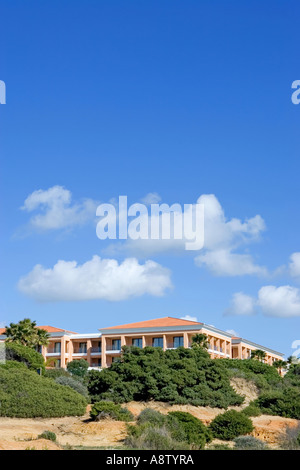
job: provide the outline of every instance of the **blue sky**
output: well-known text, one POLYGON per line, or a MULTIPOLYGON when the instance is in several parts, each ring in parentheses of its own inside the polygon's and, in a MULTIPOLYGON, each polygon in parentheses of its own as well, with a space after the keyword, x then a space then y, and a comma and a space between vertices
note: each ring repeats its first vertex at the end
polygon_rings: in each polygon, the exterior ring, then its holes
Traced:
MULTIPOLYGON (((8 104, 0 106, 0 197, 1 205, 0 322, 6 324, 28 316, 41 324, 50 324, 80 332, 91 332, 101 327, 165 316, 190 316, 223 329, 233 329, 241 336, 288 354, 293 353, 292 342, 299 339, 300 303, 299 176, 300 107, 291 103, 291 83, 299 78, 299 26, 297 21, 299 6, 297 2, 267 1, 143 1, 18 1, 0 0, 1 31, 0 79, 6 82, 8 104), (195 203, 201 195, 211 195, 211 210, 219 212, 211 226, 212 233, 229 234, 229 242, 214 244, 206 233, 209 247, 198 253, 160 251, 146 254, 141 250, 97 239, 94 212, 86 210, 85 199, 92 205, 126 194, 130 203, 138 202, 149 193, 158 193, 164 203, 195 203), (92 299, 87 294, 80 299, 65 294, 65 278, 56 278, 55 266, 59 259, 85 267, 70 284, 75 292, 81 292, 91 280, 91 270, 99 276, 112 294, 125 293, 119 300, 111 301, 103 293, 92 299), (47 208, 40 203, 44 196, 63 219, 54 228, 47 208), (29 195, 39 190, 39 200, 32 211, 21 209, 29 195), (112 272, 99 260, 86 265, 94 256, 117 261, 112 272), (41 280, 48 300, 36 298, 36 282, 41 280), (126 258, 136 257, 136 264, 130 265, 134 277, 126 276, 126 258), (243 228, 237 230, 238 243, 234 239, 231 219, 238 219, 243 228), (72 197, 70 202, 56 208, 57 197, 72 197), (37 228, 33 216, 42 216, 43 228, 37 228), (38 274, 32 271, 37 264, 43 266, 38 274), (145 285, 138 287, 140 275, 144 276, 145 285), (20 278, 26 279, 26 287, 20 288, 20 278), (57 186, 57 193, 46 192, 57 186), (66 213, 73 219, 66 224, 66 213)), ((58 276, 69 276, 71 267, 67 263, 58 276)))

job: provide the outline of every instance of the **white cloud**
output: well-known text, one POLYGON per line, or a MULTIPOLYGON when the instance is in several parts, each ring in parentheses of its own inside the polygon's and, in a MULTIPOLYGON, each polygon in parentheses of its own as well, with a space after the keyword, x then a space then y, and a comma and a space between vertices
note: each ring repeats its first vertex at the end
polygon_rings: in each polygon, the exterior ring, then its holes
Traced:
POLYGON ((30 225, 34 228, 40 230, 49 230, 66 228, 70 228, 78 225, 82 225, 95 218, 97 203, 90 199, 85 199, 79 203, 72 203, 72 196, 70 191, 60 186, 54 186, 46 190, 36 190, 27 197, 22 208, 24 210, 28 212, 39 211, 37 214, 32 216, 30 220, 30 225))
POLYGON ((239 337, 239 333, 238 333, 233 329, 227 329, 226 332, 236 337, 239 337))
POLYGON ((194 259, 197 266, 204 266, 217 276, 263 275, 267 274, 267 269, 256 264, 250 254, 242 254, 233 252, 240 246, 245 245, 258 240, 265 229, 265 223, 259 214, 254 217, 243 221, 237 218, 227 219, 221 205, 215 195, 212 194, 208 195, 202 195, 197 202, 204 204, 205 221, 204 230, 205 235, 203 252, 194 259))
POLYGON ((260 306, 263 313, 268 316, 279 317, 293 317, 300 316, 300 289, 288 285, 277 287, 271 285, 269 286, 265 286, 260 289, 258 293, 258 305, 260 306))
POLYGON ((21 292, 41 302, 62 301, 76 301, 98 299, 103 299, 111 301, 118 301, 147 294, 154 296, 162 296, 168 288, 172 287, 170 276, 170 271, 150 259, 143 264, 139 264, 136 258, 127 258, 120 264, 114 259, 102 259, 95 255, 92 259, 79 266, 76 261, 58 261, 53 268, 47 269, 40 265, 36 265, 30 273, 19 280, 18 287, 21 292))
MULTIPOLYGON (((258 275, 267 275, 267 269, 255 263, 251 255, 235 252, 240 248, 260 239, 262 233, 265 229, 265 223, 261 216, 257 215, 243 221, 237 218, 227 219, 220 203, 214 194, 207 194, 199 197, 197 203, 204 205, 204 247, 199 255, 195 257, 195 262, 197 266, 203 266, 210 270, 214 275, 219 276, 258 275)), ((124 251, 134 256, 149 256, 162 253, 171 252, 185 252, 185 244, 187 240, 185 238, 178 240, 171 238, 171 239, 149 240, 132 240, 128 239, 125 243, 117 243, 109 246, 107 252, 113 254, 124 251)), ((151 221, 151 215, 149 214, 148 218, 150 227, 151 221)), ((190 256, 196 252, 188 252, 190 256)))
POLYGON ((198 321, 197 317, 192 316, 188 315, 184 315, 186 316, 180 317, 181 319, 195 322, 199 322, 198 321))
POLYGON ((256 300, 252 297, 243 293, 244 292, 239 292, 234 294, 233 294, 229 308, 225 311, 225 315, 238 315, 242 316, 247 315, 252 315, 256 313, 255 310, 256 300))
POLYGON ((295 278, 299 278, 300 280, 300 252, 296 252, 292 254, 290 258, 289 271, 291 276, 295 278))
POLYGON ((160 202, 161 200, 161 196, 157 193, 155 192, 151 193, 151 192, 149 193, 141 199, 141 202, 145 204, 146 205, 156 204, 160 202))
POLYGON ((232 253, 230 250, 224 249, 208 251, 206 253, 195 258, 195 262, 197 266, 206 266, 215 276, 229 276, 252 275, 266 275, 267 271, 266 268, 256 265, 253 261, 251 255, 232 253))

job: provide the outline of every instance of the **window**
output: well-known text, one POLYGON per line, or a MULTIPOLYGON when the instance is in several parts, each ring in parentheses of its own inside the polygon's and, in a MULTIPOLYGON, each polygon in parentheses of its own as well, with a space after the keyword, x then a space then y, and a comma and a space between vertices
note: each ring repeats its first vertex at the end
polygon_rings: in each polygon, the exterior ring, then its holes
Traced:
POLYGON ((61 366, 61 361, 59 358, 57 361, 56 359, 55 366, 56 368, 60 368, 61 366))
POLYGON ((177 336, 173 338, 174 349, 175 348, 182 347, 183 345, 183 336, 177 336))
POLYGON ((79 353, 85 354, 86 352, 87 354, 87 343, 83 342, 85 343, 79 343, 79 353))
POLYGON ((116 339, 112 340, 112 350, 121 350, 121 340, 119 339, 116 339))
POLYGON ((133 338, 132 341, 132 346, 138 347, 141 348, 143 347, 142 342, 142 338, 133 338))
POLYGON ((61 351, 61 343, 59 342, 55 342, 54 347, 54 352, 56 353, 60 353, 61 351))
POLYGON ((152 342, 152 346, 155 347, 159 347, 163 348, 163 338, 161 337, 155 337, 157 338, 153 338, 152 342))

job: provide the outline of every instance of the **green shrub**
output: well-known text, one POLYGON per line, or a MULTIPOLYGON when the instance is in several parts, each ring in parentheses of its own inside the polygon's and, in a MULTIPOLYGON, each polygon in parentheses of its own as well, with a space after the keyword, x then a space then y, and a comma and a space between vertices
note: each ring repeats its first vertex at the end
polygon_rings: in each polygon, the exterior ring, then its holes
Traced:
POLYGON ((255 400, 255 404, 261 409, 262 413, 267 414, 291 418, 300 419, 300 389, 295 387, 294 388, 290 387, 291 388, 285 388, 281 390, 276 390, 262 394, 255 400))
POLYGON ((87 361, 83 359, 78 359, 80 360, 74 360, 68 363, 67 365, 67 369, 72 375, 84 378, 87 374, 89 365, 87 361))
POLYGON ((238 412, 234 410, 230 410, 222 414, 217 415, 211 423, 210 428, 214 437, 223 440, 231 440, 241 435, 249 434, 254 430, 253 425, 251 420, 244 413, 238 412))
POLYGON ((0 416, 15 417, 21 418, 73 416, 83 415, 86 408, 86 400, 80 395, 72 389, 57 384, 51 379, 40 376, 35 372, 22 368, 12 368, 8 369, 0 368, 0 416))
POLYGON ((181 347, 174 350, 163 351, 162 349, 149 347, 143 348, 123 347, 123 354, 120 362, 112 364, 110 368, 99 371, 89 371, 87 378, 88 390, 93 402, 104 400, 110 400, 116 403, 123 403, 131 401, 147 401, 152 400, 183 404, 193 404, 197 406, 209 406, 222 408, 243 403, 244 399, 235 392, 231 386, 228 369, 222 365, 222 361, 210 360, 208 353, 201 348, 187 349, 181 347))
POLYGON ((50 431, 45 431, 39 435, 38 436, 39 439, 46 439, 51 441, 56 442, 56 434, 54 432, 50 431))
POLYGON ((111 418, 118 421, 132 421, 133 417, 132 413, 127 409, 122 407, 118 404, 114 404, 113 402, 105 401, 100 401, 102 402, 95 403, 92 407, 90 414, 91 419, 95 420, 99 420, 107 418, 111 418))
MULTIPOLYGON (((211 442, 212 436, 210 429, 205 426, 201 421, 189 413, 185 412, 176 411, 168 413, 168 417, 172 419, 171 420, 169 426, 172 431, 172 422, 175 418, 175 421, 179 422, 180 427, 183 432, 184 436, 183 440, 187 442, 194 448, 203 449, 207 443, 211 442)), ((173 437, 176 438, 176 432, 173 432, 173 437)))
POLYGON ((88 391, 86 386, 79 381, 73 378, 73 377, 64 376, 60 376, 55 379, 55 382, 61 385, 70 387, 70 388, 74 390, 78 393, 82 395, 87 399, 88 399, 88 391))
POLYGON ((30 369, 34 370, 41 369, 44 374, 45 369, 44 360, 42 355, 31 348, 23 345, 11 342, 13 343, 5 343, 5 353, 7 361, 16 361, 24 364, 30 369))
POLYGON ((220 359, 216 361, 222 361, 223 365, 227 368, 232 378, 233 377, 239 377, 244 378, 247 380, 251 380, 257 386, 260 391, 266 391, 270 390, 279 384, 282 383, 282 379, 274 367, 256 360, 254 359, 247 359, 243 360, 237 359, 220 359))
POLYGON ((18 362, 13 360, 9 360, 4 363, 5 364, 0 364, 0 367, 6 369, 19 368, 23 369, 27 369, 27 368, 26 364, 22 362, 18 362))
POLYGON ((124 442, 125 446, 130 449, 147 450, 189 450, 190 447, 188 443, 184 442, 179 442, 173 439, 171 433, 165 426, 161 427, 151 426, 144 426, 140 433, 135 433, 130 431, 136 426, 129 426, 129 433, 124 442))
POLYGON ((227 445, 229 444, 215 444, 210 446, 206 449, 209 450, 233 450, 227 445))
POLYGON ((240 436, 234 439, 235 446, 234 444, 234 449, 239 450, 266 450, 267 448, 266 444, 258 439, 252 436, 240 436))
POLYGON ((46 369, 44 376, 50 378, 54 379, 54 380, 59 377, 71 377, 71 375, 66 369, 62 368, 52 368, 50 369, 46 369))
POLYGON ((166 416, 157 411, 154 410, 150 408, 145 408, 139 415, 137 419, 137 424, 140 425, 145 423, 150 424, 154 426, 163 426, 166 422, 166 416))
POLYGON ((252 402, 247 406, 247 407, 242 410, 242 413, 249 417, 256 417, 261 415, 262 413, 259 407, 257 406, 252 402))

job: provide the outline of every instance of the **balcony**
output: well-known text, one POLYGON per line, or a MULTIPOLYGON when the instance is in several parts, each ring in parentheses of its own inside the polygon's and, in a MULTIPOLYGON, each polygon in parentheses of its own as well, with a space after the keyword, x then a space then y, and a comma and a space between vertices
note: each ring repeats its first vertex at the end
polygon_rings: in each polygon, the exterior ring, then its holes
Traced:
POLYGON ((73 355, 87 355, 87 348, 74 348, 73 353, 73 355))
POLYGON ((91 353, 94 354, 101 354, 102 350, 102 348, 100 347, 92 347, 91 349, 91 353))

